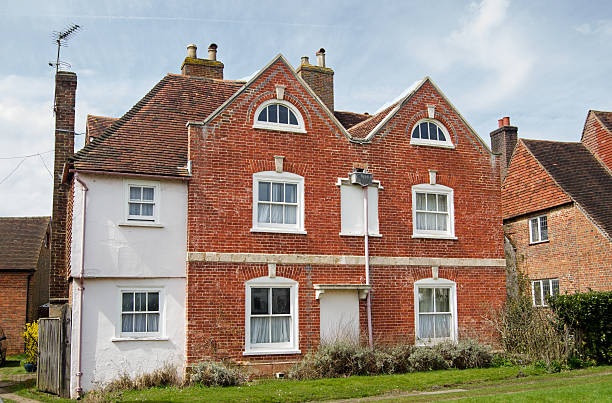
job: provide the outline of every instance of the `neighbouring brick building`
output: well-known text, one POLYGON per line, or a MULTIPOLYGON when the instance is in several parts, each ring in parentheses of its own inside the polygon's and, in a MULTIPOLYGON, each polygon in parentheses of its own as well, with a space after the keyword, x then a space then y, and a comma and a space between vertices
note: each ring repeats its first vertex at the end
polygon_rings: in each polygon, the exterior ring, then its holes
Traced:
POLYGON ((43 305, 48 304, 48 285, 50 258, 49 242, 50 230, 50 217, 0 217, 0 324, 7 336, 8 347, 7 354, 18 354, 24 352, 24 344, 22 334, 25 324, 37 320, 40 312, 44 311, 43 305))
POLYGON ((509 162, 507 173, 502 186, 502 198, 505 233, 515 248, 518 270, 530 279, 534 304, 538 306, 546 305, 546 296, 559 293, 612 290, 612 112, 589 111, 580 143, 517 139, 517 127, 510 126, 509 121, 500 122, 500 128, 491 133, 493 150, 502 154, 502 160, 509 162))
MULTIPOLYGON (((277 371, 317 347, 321 341, 372 336, 372 340, 426 344, 470 336, 489 341, 493 333, 483 318, 486 310, 501 305, 505 299, 505 270, 499 170, 500 162, 428 76, 414 83, 401 96, 373 115, 334 111, 333 70, 325 66, 325 50, 318 50, 316 66, 305 57, 296 71, 282 55, 276 57, 247 82, 223 79, 223 64, 216 60, 217 45, 209 47, 208 59, 200 59, 191 44, 180 75, 168 74, 121 119, 101 122, 108 128, 93 135, 89 144, 69 159, 64 171, 64 185, 71 189, 68 212, 70 233, 68 275, 71 279, 73 395, 125 373, 149 371, 169 361, 185 368, 207 357, 235 359, 262 371, 277 371)), ((88 130, 98 124, 89 117, 88 130)))

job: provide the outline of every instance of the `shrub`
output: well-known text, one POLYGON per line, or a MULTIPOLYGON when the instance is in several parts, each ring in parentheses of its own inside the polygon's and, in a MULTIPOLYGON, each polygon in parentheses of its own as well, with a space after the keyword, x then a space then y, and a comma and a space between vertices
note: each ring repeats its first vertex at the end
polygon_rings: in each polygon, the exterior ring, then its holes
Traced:
POLYGON ((236 365, 222 362, 210 361, 206 360, 199 363, 192 367, 192 371, 190 377, 190 383, 195 384, 201 384, 207 386, 232 386, 243 385, 248 381, 248 377, 244 370, 236 365))
POLYGON ((412 369, 416 371, 426 371, 444 369, 448 369, 449 365, 438 349, 424 347, 422 348, 417 348, 410 356, 408 360, 412 369))
POLYGON ((580 293, 558 296, 549 300, 550 305, 552 310, 571 331, 575 338, 577 351, 580 359, 593 360, 601 364, 612 363, 612 291, 604 292, 592 292, 580 293))
POLYGON ((111 393, 134 389, 139 390, 147 388, 163 386, 177 386, 181 384, 176 367, 168 363, 150 373, 144 373, 132 378, 126 373, 121 374, 118 378, 106 385, 102 390, 103 393, 111 393))
POLYGON ((438 344, 435 348, 447 362, 449 367, 461 369, 474 368, 482 368, 491 366, 493 355, 490 348, 470 339, 466 339, 456 343, 449 342, 438 344))
POLYGON ((22 334, 25 344, 25 353, 26 357, 24 361, 26 363, 33 364, 37 364, 38 352, 38 321, 35 321, 31 323, 26 323, 25 330, 22 334))

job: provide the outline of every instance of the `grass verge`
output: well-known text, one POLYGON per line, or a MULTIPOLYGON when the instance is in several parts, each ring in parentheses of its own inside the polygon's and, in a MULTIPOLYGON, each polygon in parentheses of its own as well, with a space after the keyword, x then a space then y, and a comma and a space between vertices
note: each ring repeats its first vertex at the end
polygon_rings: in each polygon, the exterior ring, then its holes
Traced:
POLYGON ((11 356, 7 356, 4 364, 0 368, 0 380, 9 380, 11 376, 15 375, 19 375, 26 374, 24 367, 20 364, 21 360, 25 358, 25 355, 21 355, 11 356))

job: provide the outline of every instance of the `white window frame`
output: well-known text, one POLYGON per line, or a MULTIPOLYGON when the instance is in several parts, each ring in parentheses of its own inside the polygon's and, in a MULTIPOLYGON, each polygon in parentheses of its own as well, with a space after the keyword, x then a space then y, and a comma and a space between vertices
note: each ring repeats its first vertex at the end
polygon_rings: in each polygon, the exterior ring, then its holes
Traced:
POLYGON ((161 200, 160 183, 156 181, 134 180, 126 180, 124 182, 124 215, 125 219, 123 225, 148 226, 159 226, 159 216, 161 208, 161 200), (153 216, 140 216, 130 215, 129 209, 130 197, 130 189, 132 186, 139 187, 149 187, 154 189, 153 212, 153 216))
POLYGON ((546 298, 549 296, 560 295, 560 283, 558 278, 549 278, 547 279, 540 279, 531 281, 532 300, 533 306, 538 307, 546 307, 550 306, 546 303, 546 298), (535 283, 540 283, 540 294, 542 305, 536 304, 535 293, 535 283), (557 281, 559 288, 559 293, 554 295, 553 290, 553 281, 557 281), (544 282, 548 282, 550 294, 546 295, 544 293, 544 282))
POLYGON ((542 215, 528 219, 528 223, 530 240, 530 244, 534 244, 541 243, 549 241, 549 231, 547 215, 542 215), (545 219, 546 223, 546 229, 547 227, 546 235, 546 239, 542 239, 542 224, 545 219), (532 223, 533 221, 537 222, 537 234, 533 234, 532 223), (537 235, 537 239, 535 239, 535 235, 537 235))
POLYGON ((412 209, 413 231, 412 238, 422 238, 445 239, 449 239, 456 240, 455 234, 454 213, 454 191, 452 188, 442 185, 437 184, 433 185, 429 184, 420 184, 412 186, 412 209), (448 206, 447 206, 449 221, 447 231, 427 230, 417 229, 417 222, 416 218, 417 214, 416 205, 417 207, 416 196, 417 193, 423 193, 446 195, 448 206))
POLYGON ((304 119, 299 111, 294 105, 287 101, 278 99, 271 99, 262 103, 256 110, 253 119, 253 128, 269 130, 290 132, 306 134, 304 119), (257 120, 262 110, 273 104, 283 105, 293 112, 297 119, 298 125, 294 125, 281 123, 267 122, 261 122, 257 120))
POLYGON ((457 290, 456 283, 450 280, 438 278, 439 279, 428 278, 419 280, 414 283, 414 301, 415 323, 415 344, 420 346, 431 345, 447 341, 457 341, 458 329, 457 306, 457 290), (451 305, 451 336, 442 338, 422 339, 418 337, 420 325, 419 308, 419 288, 446 288, 450 290, 449 301, 451 305))
POLYGON ((113 341, 134 340, 166 340, 165 336, 165 295, 163 287, 129 287, 119 286, 117 297, 118 304, 117 308, 118 314, 116 332, 116 336, 113 341), (159 297, 159 315, 158 332, 122 332, 122 317, 123 313, 122 304, 123 293, 158 293, 159 297))
POLYGON ((245 282, 245 350, 243 355, 287 354, 300 354, 299 345, 299 326, 298 313, 299 309, 298 300, 298 282, 289 278, 279 277, 259 277, 245 282), (251 307, 250 305, 252 288, 290 288, 291 316, 292 323, 291 330, 290 341, 285 343, 267 343, 251 344, 251 328, 250 324, 251 312, 251 307))
POLYGON ((409 134, 410 138, 410 144, 417 145, 422 145, 438 147, 445 148, 456 148, 453 144, 449 133, 445 126, 438 120, 429 118, 425 118, 416 122, 412 127, 409 134), (432 123, 442 130, 444 134, 446 140, 445 141, 425 139, 417 138, 413 138, 412 135, 416 127, 418 127, 422 123, 432 123))
POLYGON ((286 172, 279 173, 274 171, 264 171, 253 174, 253 189, 252 212, 252 225, 251 232, 270 232, 283 233, 306 234, 304 227, 304 178, 297 174, 286 172), (259 182, 279 182, 297 185, 297 199, 296 224, 258 223, 258 212, 259 182))

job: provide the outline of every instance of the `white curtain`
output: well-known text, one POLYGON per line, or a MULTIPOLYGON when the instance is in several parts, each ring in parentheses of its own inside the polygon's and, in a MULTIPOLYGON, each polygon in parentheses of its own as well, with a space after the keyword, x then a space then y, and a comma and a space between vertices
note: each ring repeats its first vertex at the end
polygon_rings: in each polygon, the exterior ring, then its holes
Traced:
POLYGON ((284 223, 287 224, 296 224, 297 206, 285 206, 285 219, 284 223))
POLYGON ((428 314, 419 314, 419 333, 418 337, 422 339, 429 339, 435 337, 434 328, 434 315, 428 314))
POLYGON ((271 222, 274 223, 283 223, 283 206, 281 205, 272 205, 271 208, 271 222))
POLYGON ((257 343, 269 343, 269 322, 270 318, 266 317, 256 317, 251 319, 251 323, 250 336, 252 344, 257 343))
POLYGON ((272 340, 270 340, 274 343, 279 342, 289 342, 290 338, 290 317, 273 317, 271 326, 272 340))
POLYGON ((133 315, 131 314, 123 314, 122 317, 122 332, 132 332, 133 330, 133 315))
POLYGON ((263 223, 269 223, 270 221, 270 205, 268 204, 259 203, 258 206, 258 222, 263 223))
POLYGON ((147 314, 147 331, 150 332, 158 332, 159 326, 159 314, 147 314))
POLYGON ((426 219, 427 214, 425 213, 417 212, 416 215, 416 228, 420 230, 427 230, 426 219))
POLYGON ((451 315, 450 314, 446 315, 435 315, 435 337, 438 338, 446 337, 450 337, 451 321, 451 315))
POLYGON ((135 314, 134 317, 134 332, 145 332, 146 330, 146 314, 135 314))

